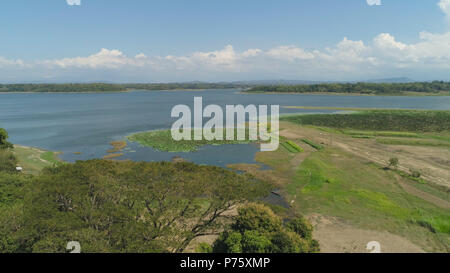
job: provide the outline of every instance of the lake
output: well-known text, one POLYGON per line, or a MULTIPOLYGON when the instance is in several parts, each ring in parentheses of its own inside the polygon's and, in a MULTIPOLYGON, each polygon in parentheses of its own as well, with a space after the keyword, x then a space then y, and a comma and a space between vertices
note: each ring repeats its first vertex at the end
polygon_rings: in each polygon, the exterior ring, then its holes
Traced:
MULTIPOLYGON (((337 107, 384 108, 419 109, 450 110, 450 97, 404 97, 382 96, 343 96, 321 95, 269 94, 242 94, 234 90, 208 90, 204 91, 137 91, 121 93, 0 93, 0 128, 5 128, 9 133, 11 143, 37 147, 49 150, 62 152, 61 158, 69 162, 104 157, 110 147, 109 142, 122 139, 126 136, 136 132, 160 129, 168 129, 176 119, 170 117, 172 107, 178 104, 193 105, 193 96, 203 96, 203 105, 216 104, 222 106, 229 104, 257 105, 266 104, 277 104, 281 106, 314 106, 337 107)), ((207 146, 194 153, 172 153, 158 152, 131 142, 120 159, 129 159, 141 161, 169 161, 176 155, 197 163, 224 166, 230 163, 254 163, 254 156, 260 147, 255 145, 239 145, 207 146)), ((281 109, 281 113, 305 113, 332 112, 324 110, 281 109)))

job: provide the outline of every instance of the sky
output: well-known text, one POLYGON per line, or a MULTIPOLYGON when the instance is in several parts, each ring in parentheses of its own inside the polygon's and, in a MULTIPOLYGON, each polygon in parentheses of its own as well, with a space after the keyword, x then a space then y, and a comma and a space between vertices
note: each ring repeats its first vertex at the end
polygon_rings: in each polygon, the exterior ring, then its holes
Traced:
POLYGON ((450 0, 221 0, 31 0, 2 1, 0 8, 0 83, 27 82, 152 82, 272 80, 276 79, 332 81, 348 81, 403 77, 419 80, 450 80, 450 0))

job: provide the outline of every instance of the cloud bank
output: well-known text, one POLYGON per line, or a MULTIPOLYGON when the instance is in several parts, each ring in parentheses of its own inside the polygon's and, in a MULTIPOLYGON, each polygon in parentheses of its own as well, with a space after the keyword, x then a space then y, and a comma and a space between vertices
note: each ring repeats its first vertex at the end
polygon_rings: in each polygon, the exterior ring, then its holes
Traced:
POLYGON ((438 5, 442 11, 446 14, 447 18, 450 19, 450 0, 440 0, 440 3, 439 1, 438 5))
POLYGON ((282 45, 269 49, 255 48, 237 50, 230 44, 221 49, 195 52, 185 55, 149 56, 143 53, 133 56, 129 56, 120 50, 104 48, 90 55, 27 62, 22 60, 12 60, 0 57, 0 71, 5 75, 15 70, 27 71, 28 75, 44 78, 67 79, 72 76, 82 80, 90 80, 94 79, 126 81, 169 81, 192 80, 231 80, 273 78, 314 79, 318 80, 363 79, 374 77, 385 77, 408 76, 417 78, 415 75, 450 79, 450 63, 450 32, 438 34, 423 32, 419 34, 419 41, 415 43, 406 43, 399 41, 390 33, 381 33, 368 42, 344 38, 336 45, 322 49, 306 49, 296 45, 282 45))

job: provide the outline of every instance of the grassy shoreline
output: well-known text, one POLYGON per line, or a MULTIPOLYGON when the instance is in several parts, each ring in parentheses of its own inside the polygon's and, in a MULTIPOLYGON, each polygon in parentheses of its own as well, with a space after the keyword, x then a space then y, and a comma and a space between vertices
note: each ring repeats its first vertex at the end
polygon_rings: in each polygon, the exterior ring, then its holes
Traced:
MULTIPOLYGON (((441 111, 445 112, 450 110, 439 110, 417 109, 412 109, 390 108, 371 108, 349 107, 339 107, 319 106, 281 106, 282 108, 289 109, 294 109, 315 110, 329 110, 350 111, 418 111, 416 112, 425 111, 441 111)), ((291 114, 294 115, 296 114, 291 114)))
POLYGON ((14 145, 13 154, 17 157, 19 166, 22 167, 24 172, 30 174, 37 174, 46 167, 50 167, 57 166, 65 163, 59 158, 60 152, 55 152, 42 149, 38 148, 19 145, 14 145))

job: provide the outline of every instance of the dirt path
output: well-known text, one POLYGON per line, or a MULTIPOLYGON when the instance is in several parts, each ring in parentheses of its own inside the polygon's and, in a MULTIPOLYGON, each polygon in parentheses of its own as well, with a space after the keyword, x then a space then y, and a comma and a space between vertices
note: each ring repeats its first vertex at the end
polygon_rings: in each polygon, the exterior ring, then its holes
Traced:
POLYGON ((423 179, 439 185, 442 185, 450 188, 450 165, 448 164, 450 156, 450 149, 439 147, 427 147, 396 145, 386 145, 377 143, 374 139, 359 139, 344 135, 327 133, 313 128, 305 127, 283 122, 282 127, 287 129, 282 130, 279 134, 290 139, 297 139, 306 138, 320 144, 337 147, 356 156, 361 157, 381 165, 386 165, 390 157, 396 157, 400 160, 399 170, 409 173, 411 169, 420 171, 423 179))
POLYGON ((397 177, 399 184, 403 189, 406 192, 412 195, 416 196, 433 204, 439 207, 446 209, 450 209, 450 202, 449 202, 431 194, 422 191, 418 189, 404 181, 402 179, 397 177))
MULTIPOLYGON (((411 169, 420 170, 422 174, 422 178, 436 184, 450 187, 450 173, 447 169, 427 161, 423 156, 423 154, 417 153, 412 154, 407 151, 407 149, 413 149, 418 147, 392 146, 374 144, 373 141, 366 141, 362 143, 360 140, 348 143, 348 140, 344 140, 337 138, 334 139, 333 145, 357 156, 363 157, 380 165, 387 165, 387 161, 389 158, 394 156, 398 158, 400 163, 398 169, 407 173, 409 173, 411 169)), ((437 149, 431 147, 428 149, 437 149)))

